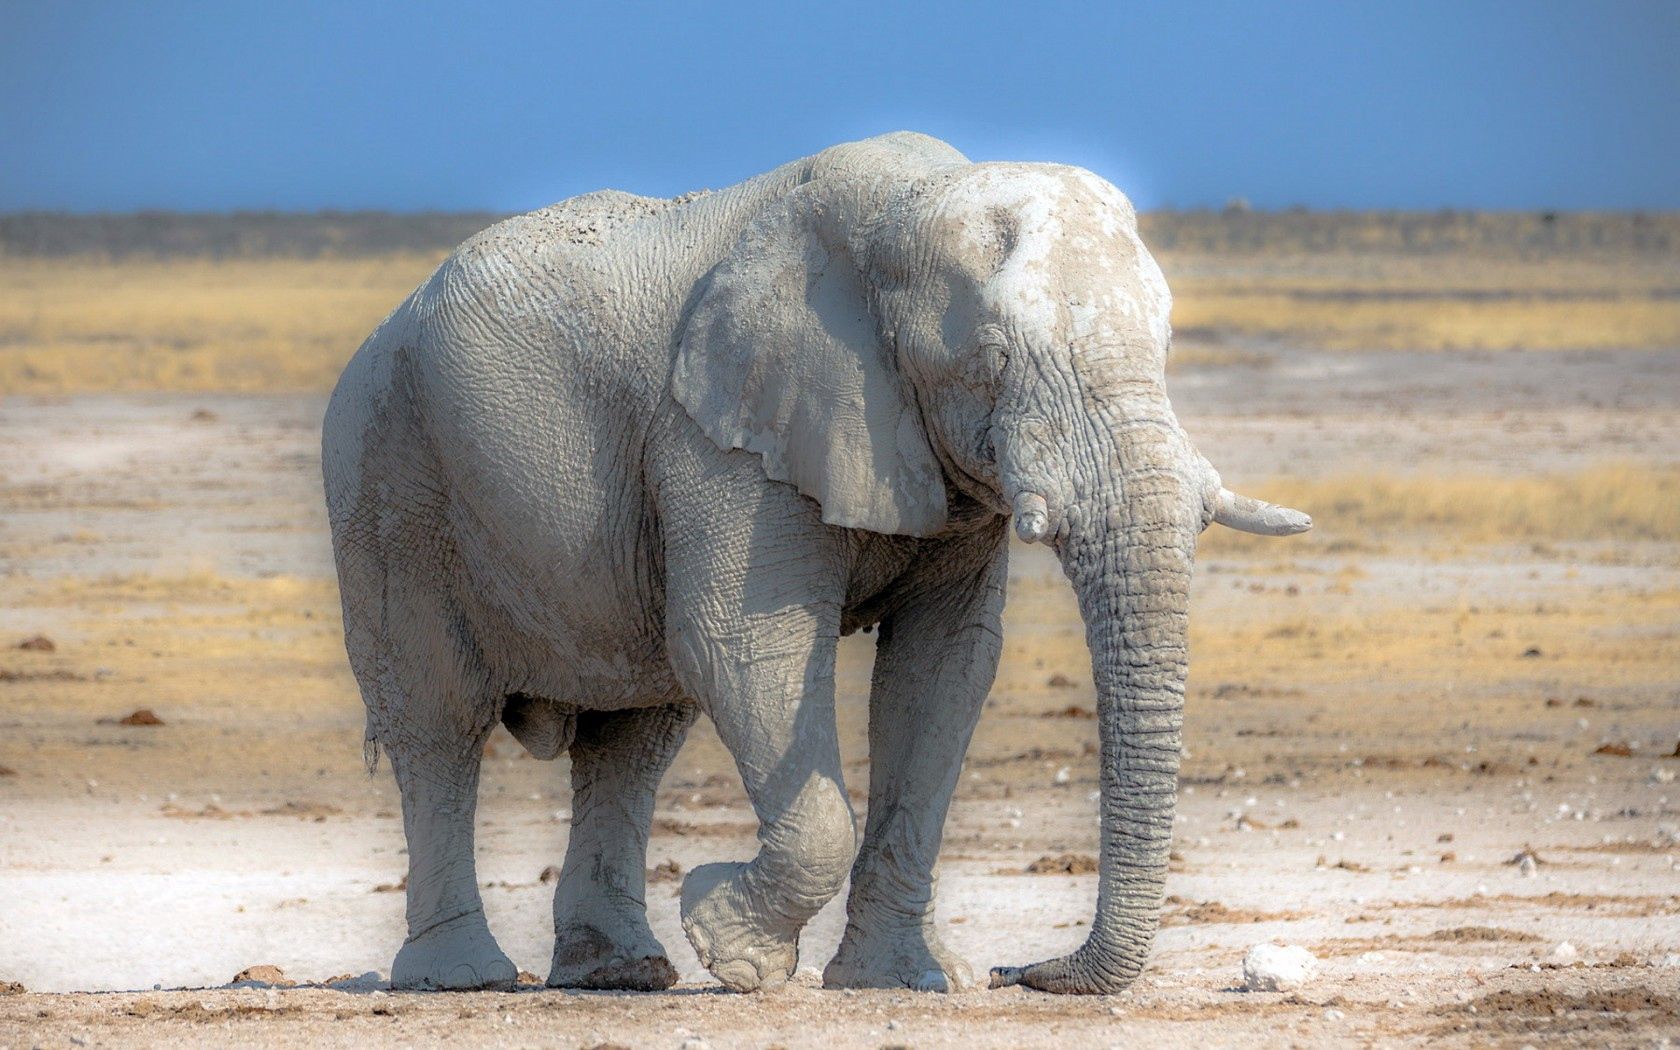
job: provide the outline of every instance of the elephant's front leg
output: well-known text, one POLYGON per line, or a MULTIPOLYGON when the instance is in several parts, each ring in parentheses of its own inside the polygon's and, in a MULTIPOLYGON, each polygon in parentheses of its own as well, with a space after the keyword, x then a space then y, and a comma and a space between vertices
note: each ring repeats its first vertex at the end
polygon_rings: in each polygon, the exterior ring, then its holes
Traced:
POLYGON ((950 802, 973 730, 997 669, 1007 558, 1001 538, 985 560, 948 579, 933 583, 881 624, 870 703, 871 791, 864 841, 853 870, 845 935, 823 978, 827 987, 903 987, 933 991, 957 991, 972 980, 967 965, 942 945, 934 919, 934 870, 950 802))
POLYGON ((808 920, 840 891, 856 851, 854 816, 843 785, 834 714, 834 664, 839 622, 840 566, 833 550, 824 550, 834 531, 803 522, 795 534, 763 527, 756 548, 682 550, 668 557, 670 575, 667 628, 673 669, 710 717, 735 760, 759 822, 759 854, 748 863, 713 863, 695 868, 684 881, 681 900, 683 926, 702 963, 730 990, 747 991, 783 984, 796 968, 798 935, 808 920), (764 545, 764 532, 780 538, 778 545, 764 545), (800 532, 815 542, 801 545, 800 532))

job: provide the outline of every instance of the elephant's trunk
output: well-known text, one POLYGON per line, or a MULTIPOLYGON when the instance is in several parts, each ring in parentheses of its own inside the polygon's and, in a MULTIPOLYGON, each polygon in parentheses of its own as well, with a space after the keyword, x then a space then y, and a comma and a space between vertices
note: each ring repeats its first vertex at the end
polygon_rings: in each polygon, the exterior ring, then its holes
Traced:
POLYGON ((1097 909, 1087 942, 1071 954, 1028 967, 993 970, 993 987, 1019 983, 1047 991, 1090 994, 1113 993, 1132 983, 1144 965, 1159 923, 1173 826, 1187 661, 1188 600, 1195 543, 1205 514, 1207 480, 1200 461, 1166 408, 1164 418, 1127 425, 1127 437, 1114 439, 1112 473, 1091 480, 1084 497, 1068 503, 1056 545, 1065 572, 1075 588, 1086 627, 1098 699, 1101 754, 1101 844, 1097 909))

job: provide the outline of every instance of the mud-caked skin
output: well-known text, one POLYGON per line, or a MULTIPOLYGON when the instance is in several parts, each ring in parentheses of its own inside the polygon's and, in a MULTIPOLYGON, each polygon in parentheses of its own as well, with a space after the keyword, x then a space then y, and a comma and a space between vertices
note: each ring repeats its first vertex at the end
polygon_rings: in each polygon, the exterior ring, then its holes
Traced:
POLYGON ((369 743, 392 757, 409 844, 408 937, 392 968, 399 988, 506 987, 516 974, 485 924, 473 859, 473 822, 483 738, 499 720, 538 758, 571 753, 575 816, 554 904, 553 986, 658 990, 677 974, 645 920, 645 861, 656 788, 696 715, 705 713, 734 757, 761 827, 756 858, 694 869, 682 887, 683 928, 704 965, 731 990, 776 986, 797 967, 799 931, 851 879, 846 936, 824 975, 829 986, 958 990, 971 976, 939 940, 933 920, 934 868, 951 793, 998 659, 1010 516, 1021 539, 1053 545, 1081 601, 1099 696, 1103 799, 1098 907, 1087 944, 1063 959, 993 973, 993 981, 1078 993, 1123 989, 1143 966, 1161 905, 1178 764, 1189 576, 1196 534, 1211 521, 1272 535, 1304 530, 1306 516, 1229 493, 1177 424, 1163 389, 1170 297, 1123 194, 1087 171, 1050 164, 974 164, 935 139, 904 132, 832 148, 725 190, 661 201, 605 190, 506 221, 466 242, 373 333, 344 371, 326 415, 323 463, 350 658, 367 706, 369 743), (870 706, 870 799, 861 835, 843 780, 833 712, 837 638, 869 625, 880 629, 870 706))

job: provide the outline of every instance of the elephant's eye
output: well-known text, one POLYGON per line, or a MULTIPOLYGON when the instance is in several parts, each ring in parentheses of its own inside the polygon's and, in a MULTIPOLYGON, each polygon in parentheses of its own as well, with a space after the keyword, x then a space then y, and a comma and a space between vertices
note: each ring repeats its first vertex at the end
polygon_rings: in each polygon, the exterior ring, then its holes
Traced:
POLYGON ((977 340, 976 352, 971 359, 970 369, 978 383, 974 384, 983 388, 992 388, 1001 376, 1008 361, 1008 348, 1000 333, 987 329, 982 329, 977 340))
POLYGON ((974 352, 965 356, 961 370, 961 383, 975 392, 986 394, 995 393, 1007 360, 1006 352, 1000 343, 980 343, 974 352))

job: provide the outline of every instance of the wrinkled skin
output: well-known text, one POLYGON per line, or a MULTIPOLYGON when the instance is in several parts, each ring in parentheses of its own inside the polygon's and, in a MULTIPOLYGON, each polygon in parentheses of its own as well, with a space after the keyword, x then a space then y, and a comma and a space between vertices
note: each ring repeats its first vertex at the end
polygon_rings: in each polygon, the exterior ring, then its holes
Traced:
POLYGON ((1276 534, 1305 528, 1305 516, 1231 495, 1179 427, 1162 386, 1171 299, 1123 195, 1088 171, 1044 164, 973 164, 937 140, 901 133, 833 148, 723 191, 667 202, 598 192, 505 222, 467 242, 372 335, 344 372, 325 421, 324 468, 351 660, 367 705, 369 746, 387 751, 401 790, 409 846, 408 937, 392 968, 400 988, 506 987, 516 973, 486 927, 473 864, 473 815, 483 738, 499 719, 539 758, 571 752, 574 823, 554 906, 552 986, 662 989, 677 976, 645 917, 645 854, 656 786, 698 712, 709 716, 735 759, 761 826, 754 860, 695 868, 682 888, 683 927, 703 963, 731 990, 776 986, 795 970, 799 930, 851 878, 846 935, 824 974, 827 986, 955 990, 972 979, 933 926, 934 867, 950 797, 998 659, 1010 515, 1021 538, 1053 544, 1081 601, 1099 694, 1103 791, 1100 890, 1089 942, 1065 959, 994 971, 993 981, 1075 993, 1123 989, 1144 965, 1161 906, 1179 759, 1188 590, 1196 535, 1212 520, 1276 534), (871 798, 860 844, 843 780, 833 712, 836 640, 868 625, 880 630, 870 704, 871 798))

